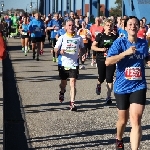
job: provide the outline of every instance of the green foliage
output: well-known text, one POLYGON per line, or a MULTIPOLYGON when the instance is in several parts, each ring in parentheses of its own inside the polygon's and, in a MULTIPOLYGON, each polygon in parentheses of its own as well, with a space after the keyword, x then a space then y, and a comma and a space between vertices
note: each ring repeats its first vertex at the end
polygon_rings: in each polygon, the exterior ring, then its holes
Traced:
POLYGON ((109 11, 110 16, 121 16, 122 14, 122 0, 117 0, 115 1, 116 7, 110 9, 110 13, 109 11))

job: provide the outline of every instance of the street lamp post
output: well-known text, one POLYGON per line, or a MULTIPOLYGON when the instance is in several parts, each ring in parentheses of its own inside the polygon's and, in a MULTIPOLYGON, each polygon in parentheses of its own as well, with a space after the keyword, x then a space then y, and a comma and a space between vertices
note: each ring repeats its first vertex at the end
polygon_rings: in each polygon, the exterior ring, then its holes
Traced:
POLYGON ((37 1, 37 10, 39 13, 38 6, 38 0, 37 1))
POLYGON ((100 15, 100 0, 97 0, 97 17, 101 16, 100 15))
POLYGON ((37 6, 37 10, 38 12, 38 0, 37 1, 37 2, 32 2, 31 0, 30 5, 31 10, 32 12, 33 5, 31 4, 36 4, 37 6))
POLYGON ((4 2, 5 1, 1 1, 1 8, 2 6, 1 12, 3 12, 4 2))

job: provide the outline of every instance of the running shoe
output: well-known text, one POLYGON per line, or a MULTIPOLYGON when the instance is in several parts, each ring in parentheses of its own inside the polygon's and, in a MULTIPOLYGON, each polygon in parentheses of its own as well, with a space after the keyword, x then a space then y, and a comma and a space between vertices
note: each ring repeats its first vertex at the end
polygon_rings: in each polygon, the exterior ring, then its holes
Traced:
POLYGON ((62 103, 64 100, 64 93, 61 93, 60 91, 59 97, 59 101, 62 103))
POLYGON ((23 53, 25 49, 23 46, 22 49, 23 53))
POLYGON ((53 62, 56 62, 56 58, 54 56, 53 58, 53 62))
POLYGON ((99 84, 97 84, 96 90, 96 94, 99 95, 100 95, 101 91, 101 85, 99 84))
POLYGON ((81 70, 84 70, 85 68, 84 64, 83 66, 82 64, 80 67, 81 70))
POLYGON ((39 61, 39 57, 38 55, 36 60, 39 61))
POLYGON ((35 59, 35 57, 36 53, 34 51, 33 53, 33 59, 35 59))
POLYGON ((124 147, 123 140, 119 141, 120 140, 116 139, 116 150, 124 150, 124 147))
POLYGON ((70 102, 70 111, 77 111, 77 108, 75 104, 73 103, 75 102, 70 102))
POLYGON ((106 104, 112 104, 112 102, 111 97, 107 97, 106 100, 106 104))
POLYGON ((28 46, 28 52, 30 50, 30 46, 28 46))
POLYGON ((26 55, 24 56, 27 56, 27 52, 23 53, 26 55))
POLYGON ((43 53, 43 50, 40 50, 40 55, 44 54, 43 53))
POLYGON ((95 63, 96 65, 96 61, 93 59, 92 58, 91 66, 94 66, 95 63))

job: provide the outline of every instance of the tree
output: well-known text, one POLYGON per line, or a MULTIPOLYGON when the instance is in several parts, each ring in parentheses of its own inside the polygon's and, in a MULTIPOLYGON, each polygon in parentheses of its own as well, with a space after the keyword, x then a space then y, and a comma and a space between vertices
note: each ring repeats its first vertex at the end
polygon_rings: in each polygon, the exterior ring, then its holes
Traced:
POLYGON ((116 7, 110 9, 110 13, 109 11, 110 16, 121 16, 122 14, 122 0, 117 0, 115 1, 116 7))

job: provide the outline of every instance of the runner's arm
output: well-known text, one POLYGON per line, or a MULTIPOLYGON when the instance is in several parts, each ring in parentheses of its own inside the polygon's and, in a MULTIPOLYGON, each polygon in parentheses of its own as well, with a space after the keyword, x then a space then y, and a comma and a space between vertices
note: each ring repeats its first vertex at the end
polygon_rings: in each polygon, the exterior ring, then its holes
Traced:
POLYGON ((58 39, 58 41, 57 41, 55 46, 54 49, 55 53, 59 53, 58 52, 60 49, 62 45, 62 39, 63 37, 61 35, 58 39))
POLYGON ((98 42, 96 41, 95 40, 92 44, 91 49, 95 51, 99 51, 103 52, 107 50, 104 48, 98 48, 98 42))
POLYGON ((79 44, 80 51, 78 52, 84 55, 86 53, 86 49, 85 51, 83 40, 81 36, 80 41, 80 46, 79 44))
POLYGON ((49 22, 47 26, 47 30, 53 30, 55 26, 52 25, 52 20, 50 21, 49 22))
POLYGON ((112 65, 117 63, 118 62, 126 56, 125 51, 122 50, 121 45, 122 41, 119 37, 119 39, 115 40, 110 48, 109 48, 106 60, 105 62, 106 66, 112 65))
POLYGON ((123 52, 118 55, 113 56, 109 57, 107 57, 105 62, 106 66, 109 66, 115 64, 125 57, 125 55, 126 57, 125 52, 123 52))

